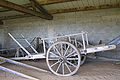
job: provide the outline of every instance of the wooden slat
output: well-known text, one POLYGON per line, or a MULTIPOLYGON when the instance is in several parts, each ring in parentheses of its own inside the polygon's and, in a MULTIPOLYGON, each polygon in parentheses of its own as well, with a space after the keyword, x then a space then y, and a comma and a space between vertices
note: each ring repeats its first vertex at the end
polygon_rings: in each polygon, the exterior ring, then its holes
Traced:
POLYGON ((34 11, 32 10, 17 4, 4 0, 0 0, 0 6, 6 8, 15 10, 20 12, 29 14, 34 16, 41 17, 41 18, 49 20, 53 19, 53 17, 48 15, 41 14, 40 12, 34 11))

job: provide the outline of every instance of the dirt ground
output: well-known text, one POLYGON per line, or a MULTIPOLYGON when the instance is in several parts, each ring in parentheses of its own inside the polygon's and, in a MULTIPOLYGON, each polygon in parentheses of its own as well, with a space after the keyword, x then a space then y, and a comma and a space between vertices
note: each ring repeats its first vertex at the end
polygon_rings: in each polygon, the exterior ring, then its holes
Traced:
MULTIPOLYGON (((39 79, 40 80, 120 80, 120 64, 116 64, 115 62, 95 61, 88 61, 83 65, 81 66, 79 70, 75 75, 67 77, 63 77, 57 76, 51 73, 46 73, 38 71, 31 69, 30 69, 23 67, 15 65, 14 65, 7 63, 2 64, 2 66, 18 71, 23 73, 34 77, 39 79)), ((26 79, 12 74, 4 72, 5 71, 0 71, 0 80, 28 80, 30 79, 26 79)), ((21 62, 25 63, 36 66, 36 67, 44 69, 49 70, 46 64, 45 60, 36 60, 32 61, 33 60, 29 61, 23 61, 21 62)))

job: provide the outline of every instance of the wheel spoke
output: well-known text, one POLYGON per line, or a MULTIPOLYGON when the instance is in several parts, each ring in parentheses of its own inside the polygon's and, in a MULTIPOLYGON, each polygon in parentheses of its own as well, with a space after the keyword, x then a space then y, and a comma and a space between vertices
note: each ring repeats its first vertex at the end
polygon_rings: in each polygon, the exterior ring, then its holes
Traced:
POLYGON ((62 63, 60 62, 55 72, 59 72, 58 71, 62 63))
POLYGON ((61 61, 58 61, 56 62, 49 67, 52 67, 59 63, 61 61))
POLYGON ((57 56, 58 58, 59 56, 59 55, 55 53, 51 52, 50 53, 57 56))
POLYGON ((67 58, 67 60, 78 60, 78 58, 67 58))
POLYGON ((65 65, 71 74, 71 72, 72 72, 66 62, 65 65))
POLYGON ((65 57, 68 57, 77 51, 74 51, 72 52, 65 57))
POLYGON ((72 63, 68 61, 66 62, 76 68, 77 66, 72 63))
POLYGON ((62 67, 63 75, 65 74, 64 67, 64 63, 62 63, 62 67))
POLYGON ((61 54, 63 57, 63 44, 61 42, 61 54))
POLYGON ((47 59, 51 61, 58 60, 59 60, 59 58, 55 58, 57 57, 53 58, 47 59))
POLYGON ((59 55, 60 57, 61 55, 57 48, 56 47, 55 45, 54 48, 57 52, 59 55))
POLYGON ((70 47, 69 44, 65 52, 64 57, 66 55, 70 47))

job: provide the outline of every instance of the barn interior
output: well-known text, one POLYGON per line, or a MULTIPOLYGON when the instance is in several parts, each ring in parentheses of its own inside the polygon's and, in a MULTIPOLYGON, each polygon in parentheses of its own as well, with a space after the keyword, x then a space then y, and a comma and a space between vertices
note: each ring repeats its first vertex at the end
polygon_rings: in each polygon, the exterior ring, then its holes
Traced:
MULTIPOLYGON (((120 78, 120 47, 119 43, 120 39, 120 0, 0 0, 0 76, 1 80, 45 80, 43 79, 54 80, 68 79, 72 80, 74 79, 93 80, 119 80, 120 78), (32 52, 30 48, 27 48, 31 46, 34 48, 33 51, 42 52, 44 52, 44 47, 40 47, 45 44, 42 45, 40 39, 49 38, 48 43, 50 39, 51 41, 53 37, 69 35, 74 34, 81 33, 82 31, 87 32, 89 45, 94 46, 103 44, 108 46, 110 49, 109 45, 114 45, 115 49, 110 50, 106 51, 94 52, 91 54, 86 55, 87 58, 84 64, 80 66, 80 69, 74 75, 65 77, 57 76, 53 74, 55 73, 51 73, 46 63, 46 59, 41 58, 43 59, 21 60, 15 60, 16 62, 11 61, 11 57, 22 56, 22 52, 27 53, 26 49, 27 50, 31 52, 32 52), (18 66, 17 61, 20 65, 24 65, 20 63, 22 63, 30 65, 35 66, 35 67, 31 69, 23 67, 18 66), (38 71, 38 67, 40 69, 45 69, 42 71, 38 71), (8 34, 9 32, 13 37, 13 38, 8 34), (21 40, 21 38, 25 40, 25 41, 21 40), (22 73, 24 74, 19 74, 18 72, 22 73), (10 71, 10 70, 14 70, 15 71, 10 71), (21 55, 19 54, 17 53, 21 53, 21 55), (37 70, 33 70, 37 68, 37 70), (19 41, 19 43, 16 42, 19 41)), ((49 47, 46 49, 49 50, 49 47)))

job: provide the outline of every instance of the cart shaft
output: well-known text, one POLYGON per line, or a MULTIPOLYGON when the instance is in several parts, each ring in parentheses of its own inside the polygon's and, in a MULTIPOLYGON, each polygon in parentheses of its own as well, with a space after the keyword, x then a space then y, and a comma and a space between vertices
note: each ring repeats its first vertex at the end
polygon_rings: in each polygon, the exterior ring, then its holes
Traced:
POLYGON ((98 45, 93 47, 87 48, 85 51, 84 49, 80 50, 81 54, 85 54, 98 52, 110 50, 116 49, 116 45, 98 45))

